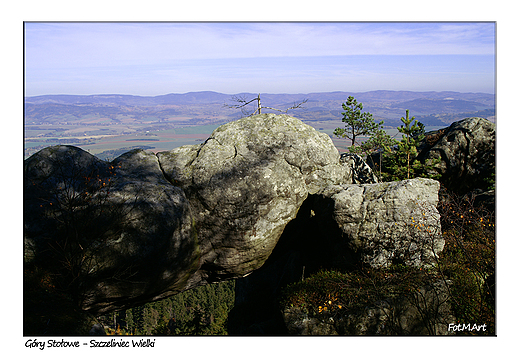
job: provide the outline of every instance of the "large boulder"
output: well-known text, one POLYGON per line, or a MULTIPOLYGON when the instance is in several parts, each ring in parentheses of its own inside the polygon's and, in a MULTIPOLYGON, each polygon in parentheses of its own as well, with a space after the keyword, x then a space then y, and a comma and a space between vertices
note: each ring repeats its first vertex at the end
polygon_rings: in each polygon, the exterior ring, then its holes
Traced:
POLYGON ((191 233, 192 220, 189 204, 182 190, 170 184, 164 177, 155 154, 137 150, 127 153, 110 163, 102 161, 78 148, 70 146, 57 146, 44 149, 25 161, 24 226, 26 261, 55 277, 52 285, 67 291, 82 309, 96 313, 113 310, 145 302, 182 291, 198 268, 199 252, 196 238, 191 233))
POLYGON ((82 309, 98 314, 166 297, 201 284, 244 276, 263 265, 276 245, 287 223, 294 219, 306 197, 328 185, 349 182, 351 174, 350 166, 339 163, 339 153, 328 136, 289 116, 260 115, 242 119, 219 127, 204 144, 179 148, 156 155, 140 150, 128 152, 109 163, 98 159, 87 152, 73 146, 57 146, 44 149, 25 161, 24 221, 26 262, 34 264, 54 277, 56 285, 71 293, 75 301, 82 309))
POLYGON ((316 214, 327 217, 331 215, 351 249, 359 255, 362 262, 374 268, 385 267, 398 263, 418 267, 434 264, 438 253, 442 251, 444 243, 441 233, 440 216, 437 210, 439 182, 431 179, 417 178, 402 181, 371 184, 356 184, 333 185, 323 189, 316 196, 316 214))
POLYGON ((494 181, 495 167, 495 124, 483 118, 473 117, 452 123, 450 127, 428 134, 418 148, 419 152, 418 159, 422 161, 439 161, 435 166, 435 171, 441 175, 440 181, 450 190, 463 194, 476 190, 484 191, 491 186, 490 182, 494 181))
POLYGON ((261 266, 270 255, 288 222, 294 219, 302 203, 308 196, 329 185, 349 182, 351 175, 350 167, 339 163, 339 153, 328 136, 315 130, 297 119, 284 115, 264 114, 241 119, 221 126, 201 145, 180 147, 171 151, 158 153, 161 166, 169 180, 182 188, 188 196, 192 210, 194 226, 201 248, 201 280, 212 281, 242 276, 261 266))

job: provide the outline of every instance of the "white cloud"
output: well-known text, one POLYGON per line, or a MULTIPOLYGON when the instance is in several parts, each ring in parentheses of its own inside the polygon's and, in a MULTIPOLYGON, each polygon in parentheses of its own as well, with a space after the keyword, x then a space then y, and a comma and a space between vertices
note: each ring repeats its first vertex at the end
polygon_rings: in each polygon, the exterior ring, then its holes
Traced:
MULTIPOLYGON (((158 89, 151 94, 200 90, 212 90, 235 93, 234 88, 257 88, 261 83, 263 92, 298 91, 306 86, 311 93, 316 86, 325 91, 334 84, 330 90, 341 90, 341 83, 381 83, 395 73, 404 76, 415 71, 409 66, 424 67, 424 63, 413 58, 396 61, 378 55, 424 55, 455 54, 494 54, 494 24, 460 23, 42 23, 26 23, 26 44, 26 88, 28 95, 51 93, 85 92, 96 93, 114 92, 139 94, 143 92, 141 84, 145 82, 150 89, 155 82, 158 89), (350 55, 365 55, 356 59, 350 55)), ((446 71, 457 64, 445 61, 438 70, 446 71)), ((428 68, 434 72, 436 63, 429 60, 428 68)), ((473 56, 465 65, 472 66, 477 63, 473 56)), ((489 72, 493 74, 493 68, 486 63, 489 72)), ((461 71, 460 66, 453 71, 461 71)))
POLYGON ((99 65, 137 63, 158 63, 181 59, 207 59, 292 56, 320 56, 382 54, 487 54, 494 52, 492 24, 417 23, 53 23, 49 24, 27 24, 26 48, 29 56, 39 57, 42 67, 46 61, 62 65, 99 65))

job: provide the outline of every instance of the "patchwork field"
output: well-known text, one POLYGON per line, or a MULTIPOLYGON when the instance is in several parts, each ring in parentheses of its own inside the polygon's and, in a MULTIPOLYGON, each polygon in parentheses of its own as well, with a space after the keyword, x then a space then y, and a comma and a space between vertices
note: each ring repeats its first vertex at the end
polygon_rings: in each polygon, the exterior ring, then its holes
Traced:
MULTIPOLYGON (((141 148, 156 153, 162 151, 167 151, 184 145, 199 144, 206 140, 216 128, 222 124, 197 125, 168 129, 153 130, 142 128, 134 123, 132 126, 122 126, 118 125, 110 126, 80 126, 76 125, 70 126, 41 125, 37 126, 28 126, 25 132, 25 159, 44 147, 61 144, 77 146, 105 160, 111 160, 129 150, 136 148, 141 148)), ((334 129, 345 125, 339 120, 329 120, 327 121, 308 121, 306 122, 317 130, 330 136, 340 153, 347 152, 351 140, 338 138, 333 135, 334 129)), ((395 128, 385 128, 386 132, 395 138, 399 138, 399 131, 395 128)), ((426 126, 427 131, 438 129, 442 126, 426 126)), ((360 137, 359 141, 365 141, 366 137, 360 137)), ((149 123, 142 127, 150 128, 149 123)))
POLYGON ((121 129, 116 127, 97 129, 90 127, 86 128, 84 127, 69 129, 65 127, 66 133, 62 131, 57 131, 51 126, 37 130, 26 130, 25 137, 25 158, 44 147, 60 144, 73 145, 81 148, 104 159, 109 159, 104 152, 117 150, 123 148, 129 149, 139 147, 156 152, 169 150, 183 145, 200 143, 209 137, 209 136, 219 125, 199 125, 201 126, 182 127, 173 129, 140 131, 135 129, 130 133, 120 134, 110 134, 110 132, 121 132, 121 129), (104 130, 106 134, 99 134, 104 130))
MULTIPOLYGON (((56 95, 29 97, 25 99, 24 124, 24 158, 28 157, 45 147, 60 144, 77 146, 103 159, 112 159, 128 150, 138 147, 155 152, 170 150, 183 145, 201 143, 220 125, 242 117, 240 110, 225 106, 234 96, 213 92, 196 92, 184 94, 174 94, 152 97, 117 95, 104 95, 82 96, 56 95)), ((356 98, 364 102, 366 111, 373 113, 376 122, 383 120, 389 134, 398 137, 397 126, 401 125, 400 118, 407 109, 430 130, 446 127, 454 121, 470 117, 483 117, 495 121, 494 96, 490 94, 442 92, 412 92, 374 91, 355 94, 356 98)), ((287 113, 329 135, 340 152, 345 152, 350 144, 350 140, 335 138, 333 134, 334 128, 343 127, 341 104, 350 93, 342 92, 305 94, 262 94, 262 102, 274 108, 290 108, 294 104, 307 98, 305 106, 287 113)), ((253 94, 242 94, 247 98, 254 98, 253 94)))

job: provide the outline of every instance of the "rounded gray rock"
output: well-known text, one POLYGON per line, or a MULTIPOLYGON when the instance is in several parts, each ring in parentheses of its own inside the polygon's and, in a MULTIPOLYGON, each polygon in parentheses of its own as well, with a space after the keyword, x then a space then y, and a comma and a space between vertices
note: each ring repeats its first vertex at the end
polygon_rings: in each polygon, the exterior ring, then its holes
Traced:
POLYGON ((328 185, 344 183, 348 180, 349 168, 339 163, 339 154, 328 135, 319 132, 295 118, 285 115, 263 114, 228 123, 216 129, 202 145, 179 147, 171 151, 158 153, 160 164, 169 180, 184 189, 189 198, 203 257, 202 273, 209 281, 230 277, 242 276, 261 266, 269 256, 288 222, 295 218, 300 206, 307 196, 328 185))

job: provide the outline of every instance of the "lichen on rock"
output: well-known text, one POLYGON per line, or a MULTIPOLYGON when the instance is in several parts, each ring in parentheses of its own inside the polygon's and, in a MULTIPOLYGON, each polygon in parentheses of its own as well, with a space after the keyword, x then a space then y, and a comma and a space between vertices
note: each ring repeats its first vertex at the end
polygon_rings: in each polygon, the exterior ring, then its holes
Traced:
POLYGON ((386 267, 394 263, 402 263, 408 266, 413 266, 417 267, 434 264, 436 257, 442 250, 445 245, 441 235, 440 216, 436 208, 438 201, 439 182, 431 179, 417 178, 402 181, 371 184, 348 184, 325 187, 318 194, 318 202, 323 202, 327 204, 332 216, 352 249, 361 254, 363 262, 373 267, 386 267))
POLYGON ((201 237, 206 243, 203 247, 202 269, 208 280, 214 280, 220 277, 239 277, 260 266, 270 254, 287 223, 296 217, 299 208, 308 195, 327 185, 343 183, 347 180, 349 168, 339 163, 339 153, 328 136, 315 130, 297 119, 284 115, 262 114, 228 123, 217 128, 202 145, 178 148, 157 154, 166 176, 174 183, 178 183, 188 195, 201 237))

